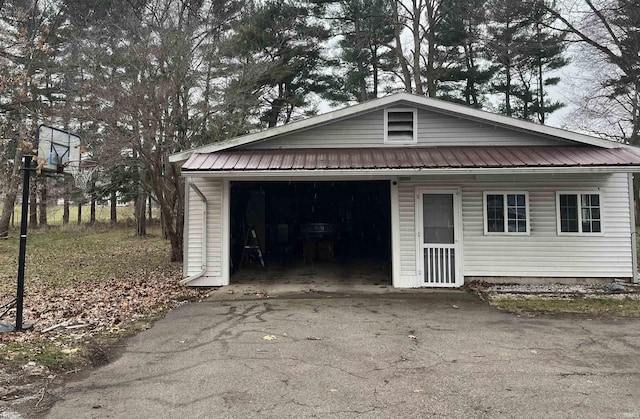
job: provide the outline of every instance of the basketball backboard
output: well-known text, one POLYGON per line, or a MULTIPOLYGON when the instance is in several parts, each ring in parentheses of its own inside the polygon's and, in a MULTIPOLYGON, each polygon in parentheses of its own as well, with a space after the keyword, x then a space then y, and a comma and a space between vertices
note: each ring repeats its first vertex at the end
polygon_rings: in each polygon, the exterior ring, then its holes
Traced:
POLYGON ((39 126, 37 139, 38 143, 37 156, 38 164, 41 170, 48 172, 53 172, 62 173, 67 165, 72 161, 80 162, 81 158, 81 137, 63 130, 48 126, 43 124, 39 126))

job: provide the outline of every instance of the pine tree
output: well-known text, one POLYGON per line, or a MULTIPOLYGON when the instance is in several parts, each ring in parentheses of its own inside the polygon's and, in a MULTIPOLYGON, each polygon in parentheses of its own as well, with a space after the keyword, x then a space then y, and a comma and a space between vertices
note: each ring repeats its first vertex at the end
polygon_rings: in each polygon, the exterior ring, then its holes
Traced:
MULTIPOLYGON (((290 121, 295 110, 309 108, 311 93, 322 94, 328 89, 328 76, 321 71, 324 60, 322 53, 322 45, 329 37, 329 32, 314 16, 315 9, 307 3, 282 0, 271 0, 264 2, 255 2, 247 9, 243 17, 234 28, 234 34, 229 40, 226 53, 229 68, 235 76, 229 87, 234 87, 251 101, 241 105, 259 110, 261 121, 270 127, 290 121)), ((236 90, 230 89, 227 93, 235 94, 236 90)))
POLYGON ((487 44, 490 57, 498 63, 499 69, 493 85, 494 92, 504 95, 504 100, 500 109, 508 115, 528 120, 536 120, 544 125, 546 116, 565 105, 559 102, 552 102, 546 94, 546 87, 555 85, 561 80, 557 77, 549 77, 548 73, 563 67, 568 63, 565 53, 565 37, 562 33, 548 29, 555 18, 548 13, 545 0, 529 0, 518 4, 502 0, 490 0, 493 19, 489 26, 487 44))
POLYGON ((361 102, 377 97, 381 89, 382 75, 393 67, 395 58, 388 46, 394 39, 394 29, 391 17, 392 12, 387 1, 383 0, 344 0, 339 3, 339 8, 331 18, 335 34, 341 37, 338 44, 340 48, 340 55, 331 63, 334 68, 334 80, 325 96, 330 100, 337 102, 343 102, 353 100, 361 102))
POLYGON ((486 0, 473 0, 462 2, 451 0, 445 0, 442 5, 448 10, 438 29, 440 44, 449 50, 449 55, 452 63, 440 78, 439 85, 438 97, 482 109, 488 88, 488 84, 497 68, 485 59, 485 47, 482 41, 482 28, 486 23, 486 0))

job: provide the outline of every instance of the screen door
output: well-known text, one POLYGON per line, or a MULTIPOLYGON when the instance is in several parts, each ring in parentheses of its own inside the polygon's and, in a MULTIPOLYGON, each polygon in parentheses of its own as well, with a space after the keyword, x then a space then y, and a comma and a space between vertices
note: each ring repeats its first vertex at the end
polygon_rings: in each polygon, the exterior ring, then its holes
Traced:
POLYGON ((422 267, 421 272, 424 284, 428 286, 455 287, 462 283, 459 277, 457 247, 457 231, 456 212, 457 198, 455 193, 421 193, 421 229, 418 233, 422 258, 422 267))

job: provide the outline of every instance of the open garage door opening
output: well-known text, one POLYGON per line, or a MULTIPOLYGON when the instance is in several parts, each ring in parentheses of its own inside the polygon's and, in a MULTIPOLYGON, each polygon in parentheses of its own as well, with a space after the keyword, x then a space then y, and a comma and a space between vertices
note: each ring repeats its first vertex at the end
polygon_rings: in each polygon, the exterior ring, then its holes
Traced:
POLYGON ((263 269, 266 277, 288 280, 296 273, 311 276, 328 275, 339 281, 341 277, 364 282, 391 284, 391 234, 389 181, 293 181, 289 182, 231 182, 231 252, 233 271, 231 281, 236 282, 250 271, 254 277, 263 269))

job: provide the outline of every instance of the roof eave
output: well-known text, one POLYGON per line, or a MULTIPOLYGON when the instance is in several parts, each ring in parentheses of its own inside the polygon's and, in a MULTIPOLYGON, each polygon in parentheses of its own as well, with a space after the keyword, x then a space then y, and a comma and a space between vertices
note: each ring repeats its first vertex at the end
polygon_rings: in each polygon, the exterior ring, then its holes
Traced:
POLYGON ((398 176, 439 175, 486 174, 526 174, 591 173, 640 173, 640 165, 615 165, 613 166, 577 166, 499 167, 471 167, 449 168, 419 168, 397 169, 347 169, 289 170, 250 170, 242 171, 182 170, 183 176, 215 177, 225 178, 234 177, 255 177, 270 178, 293 177, 328 177, 357 176, 383 177, 398 176))

